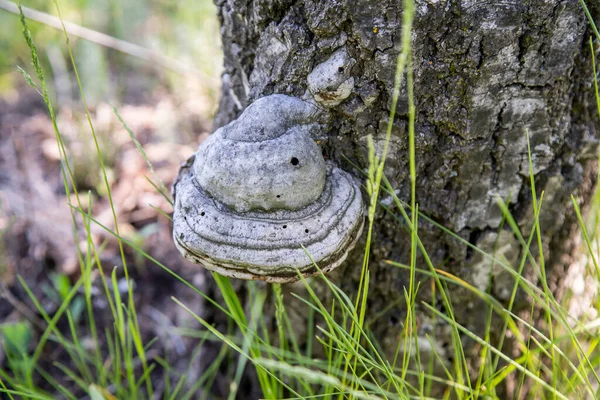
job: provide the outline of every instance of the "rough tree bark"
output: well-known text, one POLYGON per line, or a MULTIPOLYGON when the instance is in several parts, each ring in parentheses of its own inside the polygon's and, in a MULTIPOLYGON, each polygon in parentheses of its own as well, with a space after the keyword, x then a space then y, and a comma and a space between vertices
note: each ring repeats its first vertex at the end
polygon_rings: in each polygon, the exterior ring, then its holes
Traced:
MULTIPOLYGON (((507 227, 497 237, 503 216, 495 202, 497 196, 508 200, 524 236, 530 234, 533 218, 525 129, 529 130, 537 192, 545 191, 541 222, 552 290, 559 290, 567 263, 561 256, 570 249, 574 221, 570 195, 575 194, 585 204, 595 184, 595 162, 599 130, 593 111, 587 20, 577 0, 534 0, 488 1, 417 0, 412 40, 416 113, 417 201, 421 212, 489 253, 497 239, 497 255, 514 263, 521 256, 518 242, 507 227)), ((216 122, 217 128, 232 120, 253 100, 277 92, 301 97, 306 91, 309 72, 343 47, 354 61, 350 71, 355 83, 351 96, 333 109, 335 116, 322 146, 325 156, 361 177, 348 160, 364 168, 367 164, 366 135, 373 135, 376 144, 382 145, 390 112, 396 58, 400 50, 402 0, 217 0, 225 58, 222 98, 216 122)), ((388 310, 371 327, 387 351, 393 353, 405 313, 402 288, 408 283, 407 273, 383 263, 387 259, 408 263, 410 244, 409 234, 386 213, 380 209, 372 242, 370 310, 388 310)), ((434 264, 485 290, 491 278, 493 295, 505 302, 513 282, 478 254, 422 219, 418 232, 434 264)), ((385 172, 403 200, 410 201, 407 126, 406 87, 402 87, 385 172)), ((467 291, 451 287, 457 321, 479 334, 486 324, 482 304, 467 291)), ((345 264, 330 277, 350 293, 355 293, 358 284, 362 251, 360 242, 345 264)), ((441 351, 449 339, 444 326, 430 326, 425 313, 421 314, 419 335, 435 328, 441 351)), ((420 296, 430 300, 429 285, 421 286, 420 296)), ((523 296, 519 305, 528 304, 523 296)))

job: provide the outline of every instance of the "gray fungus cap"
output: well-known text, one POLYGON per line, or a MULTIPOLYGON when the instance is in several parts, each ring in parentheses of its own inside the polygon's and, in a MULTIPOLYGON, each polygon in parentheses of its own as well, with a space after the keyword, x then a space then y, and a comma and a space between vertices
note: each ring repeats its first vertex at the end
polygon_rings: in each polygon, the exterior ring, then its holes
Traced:
POLYGON ((359 237, 364 223, 362 198, 359 187, 351 175, 324 160, 319 148, 309 133, 320 117, 318 108, 298 98, 282 95, 272 95, 257 100, 248 107, 237 120, 219 129, 201 144, 198 150, 181 169, 173 188, 175 198, 173 235, 176 246, 185 257, 223 275, 245 279, 258 279, 273 282, 290 282, 298 279, 298 271, 307 277, 318 272, 311 259, 325 272, 332 270, 342 262, 359 237))

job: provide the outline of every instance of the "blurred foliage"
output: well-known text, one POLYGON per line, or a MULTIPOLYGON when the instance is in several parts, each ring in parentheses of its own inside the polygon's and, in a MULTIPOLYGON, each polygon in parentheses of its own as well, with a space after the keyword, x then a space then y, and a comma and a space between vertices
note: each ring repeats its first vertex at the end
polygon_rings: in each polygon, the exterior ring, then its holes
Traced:
POLYGON ((0 336, 5 354, 8 359, 8 363, 15 376, 25 382, 26 377, 29 376, 34 366, 29 355, 29 347, 32 337, 32 331, 30 325, 25 322, 20 322, 16 323, 10 323, 0 324, 0 336))
MULTIPOLYGON (((85 97, 96 118, 106 122, 96 126, 101 152, 112 184, 119 172, 114 170, 117 154, 115 144, 120 142, 115 136, 115 122, 112 116, 101 112, 107 110, 107 102, 119 107, 125 105, 159 104, 167 98, 179 114, 164 115, 164 124, 158 124, 154 137, 165 142, 191 143, 205 127, 196 127, 197 116, 209 121, 218 103, 222 62, 219 27, 213 0, 57 0, 63 20, 147 49, 153 53, 174 60, 184 69, 194 69, 189 72, 175 72, 155 62, 151 62, 84 39, 69 33, 69 38, 85 97), (181 120, 190 121, 182 125, 181 120)), ((50 98, 57 111, 58 122, 64 132, 74 167, 75 180, 81 187, 102 193, 104 189, 97 165, 88 161, 95 153, 95 146, 91 138, 80 95, 63 31, 40 22, 29 20, 28 24, 47 78, 50 98)), ((21 24, 18 15, 0 8, 0 98, 15 98, 24 93, 28 75, 34 76, 30 51, 23 38, 21 24)), ((48 18, 57 18, 58 14, 53 0, 23 0, 22 5, 27 8, 46 13, 48 18)))
MULTIPOLYGON (((162 0, 61 0, 59 3, 64 20, 144 47, 177 60, 183 65, 199 69, 205 76, 184 76, 136 58, 71 35, 70 38, 86 96, 91 105, 108 101, 118 104, 124 102, 144 102, 149 92, 157 88, 165 88, 170 92, 176 92, 179 87, 189 87, 189 80, 203 80, 196 85, 214 99, 218 94, 218 83, 222 61, 218 24, 215 7, 211 0, 180 0, 171 2, 162 0)), ((30 21, 29 25, 46 71, 52 78, 53 97, 58 106, 71 105, 78 100, 75 79, 70 68, 63 32, 38 22, 30 21)), ((15 67, 20 66, 30 71, 30 54, 21 34, 21 26, 17 16, 0 8, 0 95, 18 87, 23 79, 15 67)), ((54 16, 58 15, 52 0, 24 0, 22 5, 54 16)))

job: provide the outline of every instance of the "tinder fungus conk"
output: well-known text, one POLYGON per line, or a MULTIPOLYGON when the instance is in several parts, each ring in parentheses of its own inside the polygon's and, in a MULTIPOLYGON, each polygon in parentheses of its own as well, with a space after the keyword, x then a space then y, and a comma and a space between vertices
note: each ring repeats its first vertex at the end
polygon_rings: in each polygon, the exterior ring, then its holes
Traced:
POLYGON ((173 188, 175 197, 173 238, 178 248, 185 257, 223 275, 245 279, 257 279, 273 282, 290 282, 298 279, 298 270, 307 277, 318 272, 312 261, 324 272, 330 271, 343 261, 361 233, 364 220, 360 188, 350 175, 325 160, 310 133, 316 126, 319 110, 314 106, 300 99, 283 95, 272 95, 257 100, 248 107, 237 120, 219 129, 200 145, 199 149, 182 168, 173 188))

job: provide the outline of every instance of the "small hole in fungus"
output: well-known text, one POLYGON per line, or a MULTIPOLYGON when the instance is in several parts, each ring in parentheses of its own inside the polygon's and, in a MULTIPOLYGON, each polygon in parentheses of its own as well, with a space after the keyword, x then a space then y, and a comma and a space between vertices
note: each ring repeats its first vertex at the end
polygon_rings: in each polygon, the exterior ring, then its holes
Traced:
POLYGON ((282 196, 280 195, 275 196, 278 198, 279 198, 282 196))
POLYGON ((201 212, 200 214, 201 216, 205 216, 205 212, 201 212))
POLYGON ((305 229, 305 233, 309 233, 309 230, 307 229, 305 229))
POLYGON ((290 161, 291 164, 295 166, 299 165, 299 161, 298 158, 294 157, 292 157, 290 161))
POLYGON ((343 67, 339 67, 338 70, 339 73, 343 73, 344 72, 344 68, 343 67))
POLYGON ((286 229, 287 227, 287 225, 283 225, 283 228, 286 229))

